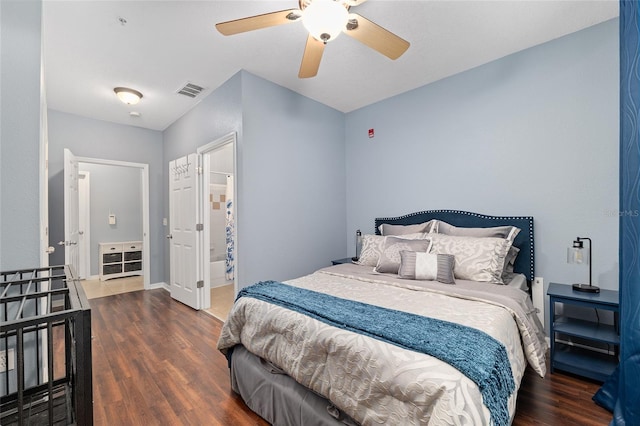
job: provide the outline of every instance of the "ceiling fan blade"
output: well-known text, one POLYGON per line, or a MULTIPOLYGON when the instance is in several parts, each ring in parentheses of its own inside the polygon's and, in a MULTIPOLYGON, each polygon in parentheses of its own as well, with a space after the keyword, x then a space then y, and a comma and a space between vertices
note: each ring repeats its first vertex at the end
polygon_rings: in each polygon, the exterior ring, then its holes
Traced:
POLYGON ((255 30, 294 22, 299 19, 302 15, 301 11, 297 9, 290 9, 248 17, 216 24, 216 27, 219 32, 226 36, 255 30))
POLYGON ((357 14, 350 14, 348 23, 344 33, 352 37, 389 58, 394 60, 401 56, 409 47, 410 43, 389 31, 369 20, 357 14))
POLYGON ((309 35, 307 41, 301 65, 298 76, 300 78, 308 78, 316 76, 318 71, 322 56, 324 51, 325 43, 314 38, 313 36, 309 35))

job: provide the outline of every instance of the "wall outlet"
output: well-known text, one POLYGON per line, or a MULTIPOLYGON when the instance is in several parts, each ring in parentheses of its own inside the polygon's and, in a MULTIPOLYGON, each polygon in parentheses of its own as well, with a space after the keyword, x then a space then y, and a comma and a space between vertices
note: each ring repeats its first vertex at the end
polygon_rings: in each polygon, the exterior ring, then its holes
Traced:
POLYGON ((15 367, 15 350, 11 348, 7 351, 0 351, 0 372, 12 371, 15 367))

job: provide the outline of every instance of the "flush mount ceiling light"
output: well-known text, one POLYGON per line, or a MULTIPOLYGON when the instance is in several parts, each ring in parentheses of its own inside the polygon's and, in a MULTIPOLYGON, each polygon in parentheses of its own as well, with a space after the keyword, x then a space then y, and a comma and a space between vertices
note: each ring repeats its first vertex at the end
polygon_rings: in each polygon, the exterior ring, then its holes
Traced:
POLYGON ((362 16, 350 12, 350 8, 363 3, 367 0, 298 0, 299 8, 279 11, 218 23, 215 28, 223 35, 231 35, 290 23, 301 20, 308 33, 307 40, 298 77, 303 78, 313 77, 317 74, 326 43, 336 38, 340 33, 344 33, 393 60, 401 56, 408 48, 410 43, 362 16))
POLYGON ((122 87, 115 87, 114 91, 120 100, 124 103, 128 105, 134 105, 138 103, 143 96, 140 92, 133 89, 122 87))

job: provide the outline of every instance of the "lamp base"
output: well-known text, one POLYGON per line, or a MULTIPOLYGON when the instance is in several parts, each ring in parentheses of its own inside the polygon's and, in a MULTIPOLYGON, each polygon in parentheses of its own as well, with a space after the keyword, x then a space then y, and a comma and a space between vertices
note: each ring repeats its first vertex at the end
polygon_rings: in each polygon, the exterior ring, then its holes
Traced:
POLYGON ((586 292, 591 293, 597 293, 601 292, 599 287, 586 284, 573 284, 572 286, 574 291, 586 292))

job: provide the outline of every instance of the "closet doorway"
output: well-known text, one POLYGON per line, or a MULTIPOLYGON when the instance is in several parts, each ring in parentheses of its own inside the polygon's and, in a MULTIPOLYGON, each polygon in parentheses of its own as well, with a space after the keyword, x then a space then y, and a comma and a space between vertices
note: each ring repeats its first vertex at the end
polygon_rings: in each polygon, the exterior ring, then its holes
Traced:
POLYGON ((209 285, 205 287, 205 301, 204 306, 209 306, 207 311, 224 322, 232 305, 236 294, 236 252, 237 248, 236 239, 236 207, 237 191, 235 175, 236 171, 236 139, 233 133, 212 142, 198 149, 197 153, 202 155, 203 177, 203 182, 201 194, 201 207, 203 223, 203 248, 204 252, 203 273, 204 281, 209 285))

